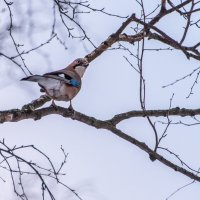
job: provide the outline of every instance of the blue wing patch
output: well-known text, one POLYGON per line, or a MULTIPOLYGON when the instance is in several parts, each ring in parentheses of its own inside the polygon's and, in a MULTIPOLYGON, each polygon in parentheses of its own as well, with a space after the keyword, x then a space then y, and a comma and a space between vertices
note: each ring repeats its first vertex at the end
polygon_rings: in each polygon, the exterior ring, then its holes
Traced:
POLYGON ((79 87, 80 86, 80 82, 74 79, 70 79, 69 82, 70 85, 75 87, 79 87))

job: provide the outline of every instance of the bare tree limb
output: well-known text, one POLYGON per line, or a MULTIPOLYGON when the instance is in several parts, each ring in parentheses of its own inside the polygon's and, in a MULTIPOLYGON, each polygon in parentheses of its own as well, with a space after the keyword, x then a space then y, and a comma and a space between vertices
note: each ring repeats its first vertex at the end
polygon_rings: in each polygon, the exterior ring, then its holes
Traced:
MULTIPOLYGON (((57 114, 61 115, 65 117, 69 117, 73 118, 73 115, 72 115, 70 110, 67 109, 62 107, 58 107, 58 109, 57 109, 50 107, 46 107, 48 108, 44 108, 38 109, 33 111, 33 109, 25 109, 23 108, 22 110, 18 109, 13 109, 5 111, 0 111, 0 123, 9 122, 15 122, 27 119, 32 119, 37 120, 45 116, 53 114, 57 114)), ((119 123, 124 120, 136 117, 148 117, 146 116, 153 117, 158 117, 175 116, 179 116, 184 117, 191 116, 200 115, 200 109, 190 109, 175 107, 177 108, 173 108, 165 110, 145 110, 139 111, 141 110, 135 110, 119 114, 108 120, 106 121, 114 125, 118 124, 119 123)), ((81 116, 85 114, 78 113, 80 112, 76 112, 72 114, 78 114, 77 116, 81 117, 81 116)), ((44 98, 43 104, 48 99, 49 101, 49 98, 45 96, 43 97, 44 96, 41 97, 44 98)))
POLYGON ((0 119, 1 123, 6 122, 14 122, 26 119, 32 119, 37 120, 48 115, 55 114, 61 115, 61 116, 82 122, 90 126, 94 127, 98 129, 105 129, 110 131, 119 137, 135 145, 145 152, 149 154, 150 158, 153 160, 158 160, 162 163, 171 168, 195 180, 200 182, 200 177, 182 167, 180 167, 166 159, 164 157, 148 147, 145 143, 141 142, 134 138, 126 134, 120 130, 116 128, 116 124, 125 119, 132 117, 136 117, 155 116, 178 115, 182 116, 200 114, 200 109, 195 110, 187 109, 181 109, 177 108, 169 110, 161 110, 155 111, 151 110, 143 111, 133 111, 126 113, 118 115, 109 120, 104 121, 96 119, 96 118, 85 115, 79 112, 69 110, 61 107, 54 108, 48 107, 49 108, 44 108, 33 111, 29 110, 23 111, 18 109, 14 110, 0 112, 0 119))
POLYGON ((89 54, 84 57, 87 58, 88 62, 90 62, 100 55, 111 46, 117 41, 118 41, 120 35, 124 30, 132 21, 135 15, 136 14, 132 14, 131 17, 130 17, 124 22, 122 24, 117 31, 113 34, 112 34, 103 42, 93 51, 89 54))
MULTIPOLYGON (((6 145, 5 140, 0 141, 0 168, 6 171, 10 176, 15 194, 22 200, 29 200, 28 196, 26 193, 26 185, 24 182, 24 175, 29 175, 32 179, 37 177, 41 185, 42 195, 43 200, 47 194, 51 200, 56 200, 55 195, 53 191, 50 187, 48 183, 49 179, 53 180, 57 184, 59 184, 68 190, 76 197, 81 200, 82 199, 75 190, 63 183, 59 180, 61 176, 66 175, 61 172, 62 168, 66 162, 67 155, 62 147, 61 148, 63 155, 64 153, 64 158, 61 164, 59 169, 57 170, 53 163, 47 155, 43 152, 33 145, 19 146, 10 147, 6 145), (44 159, 47 163, 46 168, 41 165, 36 163, 36 161, 19 156, 19 152, 17 152, 23 150, 28 150, 36 153, 44 159)), ((3 180, 5 179, 0 178, 3 180)))

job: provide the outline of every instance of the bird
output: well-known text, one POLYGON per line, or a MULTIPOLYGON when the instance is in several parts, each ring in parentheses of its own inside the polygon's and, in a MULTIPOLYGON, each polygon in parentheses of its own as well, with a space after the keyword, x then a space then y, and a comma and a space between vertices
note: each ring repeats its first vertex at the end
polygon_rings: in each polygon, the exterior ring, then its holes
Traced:
POLYGON ((85 71, 89 64, 89 63, 86 58, 77 58, 70 64, 65 68, 60 70, 55 71, 43 74, 44 75, 32 75, 21 79, 21 81, 26 81, 37 82, 41 89, 40 90, 41 92, 45 92, 47 96, 51 98, 52 100, 51 106, 56 107, 55 100, 58 101, 70 101, 69 109, 73 109, 72 104, 72 100, 77 94, 80 91, 82 82, 81 79, 83 76, 85 71))

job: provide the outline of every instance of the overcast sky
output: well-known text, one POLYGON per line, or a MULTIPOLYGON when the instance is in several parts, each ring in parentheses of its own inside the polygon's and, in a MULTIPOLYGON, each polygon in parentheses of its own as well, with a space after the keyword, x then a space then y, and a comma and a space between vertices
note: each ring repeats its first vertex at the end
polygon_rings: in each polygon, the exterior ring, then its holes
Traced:
MULTIPOLYGON (((5 123, 0 125, 0 139, 5 138, 8 145, 24 145, 33 144, 50 156, 55 163, 62 161, 61 144, 69 155, 65 169, 66 175, 63 180, 66 184, 75 189, 84 200, 131 200, 135 199, 140 200, 150 199, 159 200, 165 199, 178 188, 190 182, 190 179, 176 172, 157 161, 151 162, 147 154, 136 147, 106 131, 93 128, 79 122, 52 114, 37 121, 27 120, 15 123, 5 123)), ((116 114, 127 111, 140 109, 139 96, 139 76, 124 59, 123 55, 129 55, 121 51, 107 51, 91 63, 84 76, 81 92, 72 100, 74 109, 87 115, 102 119, 108 119, 116 114)), ((189 73, 200 65, 197 61, 186 59, 182 52, 170 51, 146 51, 144 62, 144 75, 147 87, 147 109, 169 109, 170 98, 174 92, 172 107, 198 108, 200 96, 199 85, 195 86, 194 93, 190 98, 186 98, 195 79, 195 75, 173 86, 165 89, 161 87, 189 73)), ((25 75, 15 66, 9 66, 10 63, 1 60, 0 65, 0 98, 0 110, 19 108, 40 96, 37 84, 18 81, 25 75), (14 73, 9 72, 14 68, 14 73)), ((79 40, 66 40, 67 51, 55 40, 41 49, 42 53, 47 54, 50 62, 45 62, 42 56, 38 53, 32 53, 25 57, 26 64, 34 74, 42 74, 50 70, 56 70, 64 67, 76 58, 83 57, 94 49, 86 43, 87 50, 79 40)), ((199 126, 189 127, 178 125, 172 125, 168 132, 168 136, 163 141, 162 146, 167 147, 178 154, 185 162, 190 164, 192 168, 199 169, 200 161, 198 154, 200 150, 199 126)), ((99 14, 85 15, 79 19, 94 43, 98 45, 117 29, 124 20, 99 14)), ((153 148, 154 142, 154 135, 146 119, 134 118, 121 123, 118 127, 153 148)), ((92 6, 100 8, 105 7, 107 11, 124 16, 139 12, 137 4, 130 0, 122 1, 92 0, 92 6)), ((176 20, 175 15, 159 23, 160 27, 176 39, 180 38, 179 34, 183 31, 181 20, 176 20)), ((199 184, 195 183, 180 191, 170 199, 174 200, 187 199, 198 200, 200 195, 199 184)), ((12 200, 12 186, 0 181, 0 199, 12 200)), ((46 31, 33 35, 34 43, 39 44, 47 39, 48 29, 46 31)), ((192 44, 198 41, 199 35, 195 32, 190 32, 187 42, 192 44)), ((158 4, 145 0, 146 10, 151 10, 158 4)), ((147 47, 163 47, 159 42, 147 41, 147 47)), ((60 199, 66 199, 66 197, 77 198, 62 191, 59 195, 60 199)), ((49 9, 52 7, 47 5, 42 15, 46 16, 50 15, 49 9)), ((29 43, 27 38, 19 37, 20 43, 29 43)), ((165 153, 162 154, 176 163, 174 158, 165 153)), ((158 128, 161 134, 165 127, 158 124, 158 128)), ((69 103, 62 102, 56 104, 68 107, 69 103)), ((36 183, 31 180, 27 180, 32 188, 36 183)), ((180 118, 172 117, 177 122, 180 118)), ((131 46, 132 50, 136 49, 136 46, 131 46)), ((5 172, 0 170, 3 177, 5 172)), ((167 120, 163 117, 158 120, 167 120)), ((35 160, 41 161, 36 156, 35 160)), ((49 102, 44 106, 50 106, 49 102)))

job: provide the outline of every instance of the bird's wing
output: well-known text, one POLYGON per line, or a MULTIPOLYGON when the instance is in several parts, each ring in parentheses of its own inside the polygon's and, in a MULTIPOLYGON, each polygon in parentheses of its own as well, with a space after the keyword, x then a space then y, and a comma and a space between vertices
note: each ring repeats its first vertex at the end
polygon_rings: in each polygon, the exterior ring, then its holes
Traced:
POLYGON ((80 80, 76 79, 73 73, 74 72, 68 71, 58 70, 60 71, 56 71, 44 74, 43 76, 49 78, 55 79, 58 80, 63 81, 71 86, 78 87, 82 84, 81 83, 80 80))
POLYGON ((57 70, 59 71, 48 72, 50 73, 45 73, 43 76, 49 75, 47 76, 51 75, 54 75, 56 77, 57 76, 68 79, 68 80, 72 79, 72 77, 64 72, 64 70, 57 70))
POLYGON ((65 78, 64 74, 63 76, 60 74, 56 75, 46 74, 44 75, 43 76, 43 77, 51 79, 59 80, 64 82, 68 84, 70 84, 70 80, 73 79, 71 77, 67 78, 65 78))

